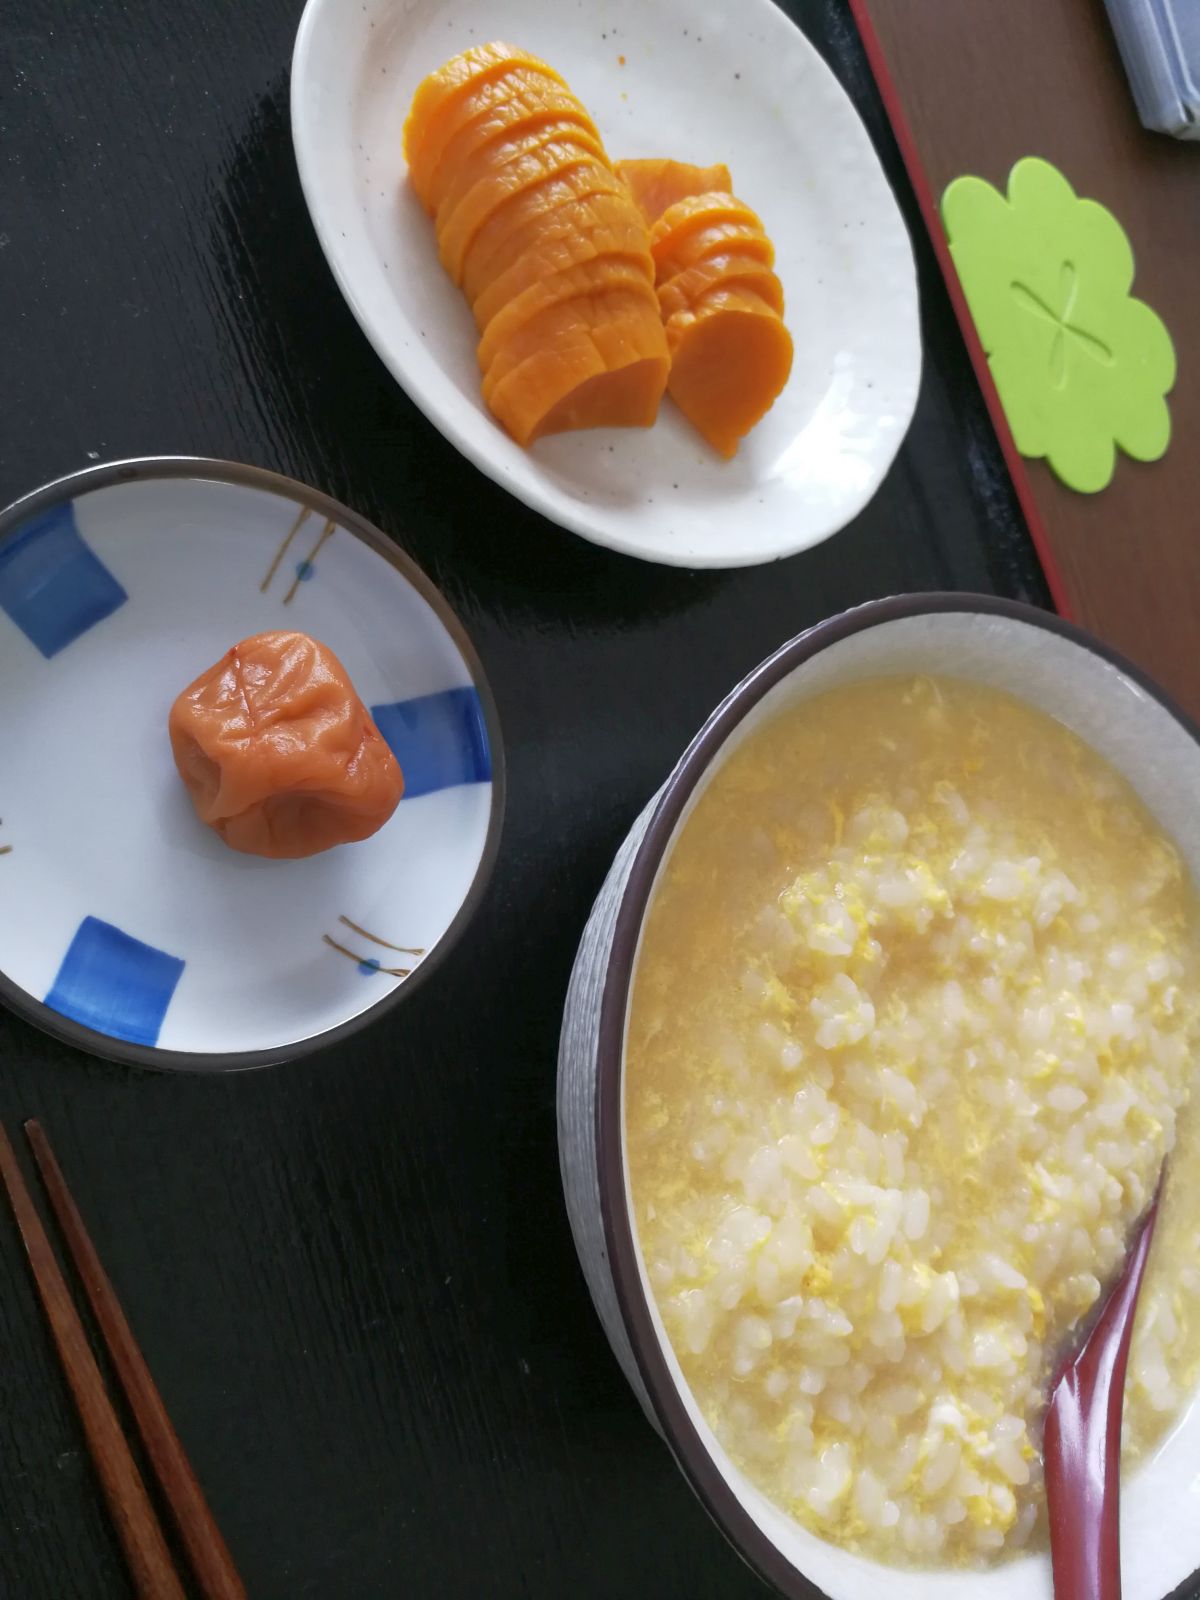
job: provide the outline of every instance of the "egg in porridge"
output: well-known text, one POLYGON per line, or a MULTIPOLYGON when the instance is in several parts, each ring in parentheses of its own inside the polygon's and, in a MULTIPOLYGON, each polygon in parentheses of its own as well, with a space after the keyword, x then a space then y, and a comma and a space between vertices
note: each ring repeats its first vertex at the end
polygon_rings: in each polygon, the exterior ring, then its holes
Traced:
POLYGON ((1200 1029, 1197 927, 1192 885, 1176 851, 1121 776, 1066 728, 1006 694, 952 679, 879 679, 834 690, 791 709, 749 737, 720 768, 679 835, 648 912, 632 997, 624 1076, 627 1149, 637 1235, 656 1303, 689 1387, 728 1456, 774 1501, 821 1535, 891 1563, 976 1562, 1008 1556, 1042 1533, 1041 1426, 1053 1367, 1121 1264, 1128 1234, 1152 1196, 1164 1156, 1180 1138, 1139 1308, 1126 1392, 1125 1458, 1151 1450, 1191 1394, 1200 1361, 1200 1212, 1195 1187, 1200 1135, 1184 1111, 1200 1029))

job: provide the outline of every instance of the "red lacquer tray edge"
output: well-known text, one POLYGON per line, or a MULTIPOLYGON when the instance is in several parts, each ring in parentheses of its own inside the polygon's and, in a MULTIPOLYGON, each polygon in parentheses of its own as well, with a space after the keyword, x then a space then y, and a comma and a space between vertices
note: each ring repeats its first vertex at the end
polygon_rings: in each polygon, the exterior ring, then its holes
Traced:
POLYGON ((865 0, 850 0, 850 7, 940 267, 1004 460, 1057 612, 1067 620, 1076 620, 1023 460, 1016 447, 955 268, 933 193, 865 0))

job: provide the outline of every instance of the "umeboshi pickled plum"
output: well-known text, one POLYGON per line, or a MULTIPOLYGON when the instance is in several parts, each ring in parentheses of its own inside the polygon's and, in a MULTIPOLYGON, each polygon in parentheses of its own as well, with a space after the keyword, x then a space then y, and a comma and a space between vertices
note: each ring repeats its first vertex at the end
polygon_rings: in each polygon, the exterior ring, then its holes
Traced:
POLYGON ((279 859, 306 857, 374 834, 393 814, 404 788, 400 767, 359 697, 338 657, 326 646, 299 632, 273 631, 243 639, 181 693, 170 711, 169 730, 175 762, 201 819, 234 850, 279 859))

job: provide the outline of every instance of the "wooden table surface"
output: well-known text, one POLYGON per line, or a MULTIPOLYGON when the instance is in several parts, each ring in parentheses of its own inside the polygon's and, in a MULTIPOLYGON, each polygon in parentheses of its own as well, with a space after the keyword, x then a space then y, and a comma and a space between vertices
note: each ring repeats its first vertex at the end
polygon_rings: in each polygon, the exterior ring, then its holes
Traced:
POLYGON ((974 0, 858 0, 873 27, 935 201, 954 177, 973 172, 1003 190, 1013 164, 1023 156, 1038 155, 1057 165, 1080 194, 1110 207, 1130 238, 1136 263, 1133 292, 1158 311, 1175 341, 1179 375, 1170 398, 1173 440, 1161 461, 1144 464, 1120 455, 1112 484, 1093 496, 1063 486, 1042 460, 1023 467, 1074 619, 1104 637, 1156 677, 1195 718, 1200 721, 1200 662, 1194 633, 1200 610, 1200 454, 1195 445, 1200 432, 1200 148, 1142 128, 1102 0, 974 0))
MULTIPOLYGON (((698 575, 637 564, 555 530, 464 464, 387 376, 334 288, 300 199, 287 124, 288 65, 300 0, 25 0, 0 12, 0 296, 6 332, 0 402, 0 502, 91 461, 152 452, 194 452, 245 460, 291 473, 351 503, 393 535, 442 587, 475 639, 496 693, 509 753, 511 794, 499 865, 479 918, 434 981, 374 1028, 316 1060, 223 1079, 129 1072, 82 1057, 0 1012, 0 1113, 10 1130, 37 1114, 48 1131, 254 1600, 388 1600, 394 1596, 730 1600, 763 1592, 705 1519, 620 1378, 585 1293, 560 1200, 553 1082, 561 1004, 575 942, 618 840, 710 707, 760 657, 810 623, 875 595, 941 586, 1045 597, 940 279, 913 208, 865 60, 842 0, 793 0, 791 7, 864 111, 918 239, 927 363, 917 419, 888 482, 860 518, 830 544, 772 569, 698 575)), ((0 1597, 4 1600, 124 1600, 130 1591, 9 1218, 0 1214, 0 1597)))

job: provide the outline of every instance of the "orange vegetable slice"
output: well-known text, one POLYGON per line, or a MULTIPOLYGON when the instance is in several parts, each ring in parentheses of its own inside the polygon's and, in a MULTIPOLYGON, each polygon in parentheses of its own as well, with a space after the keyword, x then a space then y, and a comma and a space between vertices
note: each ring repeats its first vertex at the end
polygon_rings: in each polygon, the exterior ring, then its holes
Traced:
POLYGON ((558 76, 533 66, 510 64, 505 72, 469 86, 423 142, 409 166, 409 177, 427 207, 440 176, 453 168, 454 163, 492 133, 521 125, 524 117, 545 106, 580 109, 579 102, 558 76))
MULTIPOLYGON (((656 420, 669 369, 669 357, 650 356, 631 360, 578 383, 543 416, 536 429, 534 439, 562 432, 604 427, 651 427, 656 420)), ((496 403, 501 409, 513 403, 510 389, 496 403)))
POLYGON ((472 48, 452 58, 424 78, 416 89, 403 130, 403 148, 406 161, 411 168, 422 163, 424 151, 430 140, 439 138, 441 129, 461 98, 491 78, 501 77, 515 67, 534 68, 549 78, 562 82, 560 75, 544 61, 510 44, 498 41, 472 48))
POLYGON ((498 312, 533 284, 576 265, 603 256, 625 256, 638 262, 647 280, 653 282, 654 268, 643 223, 613 196, 597 196, 585 202, 570 202, 535 222, 528 237, 513 241, 514 259, 494 276, 474 301, 473 308, 480 331, 485 330, 498 312))
POLYGON ((784 302, 782 286, 776 274, 759 259, 738 251, 712 256, 660 283, 658 291, 659 301, 664 320, 677 313, 694 309, 698 301, 714 289, 747 288, 764 300, 778 315, 783 316, 784 302))
POLYGON ((575 250, 583 247, 579 241, 608 234, 637 238, 653 270, 645 228, 611 174, 594 174, 582 193, 564 192, 558 184, 544 188, 508 209, 501 219, 503 226, 493 231, 490 223, 470 252, 464 273, 464 287, 475 308, 484 296, 500 295, 502 281, 520 267, 540 271, 541 257, 568 245, 575 250))
POLYGON ((730 193, 714 192, 685 198, 667 209, 650 229, 650 248, 661 274, 662 264, 676 253, 682 243, 697 232, 714 224, 738 222, 761 229, 760 221, 751 209, 730 193))
POLYGON ((602 196, 617 196, 627 216, 630 208, 628 200, 611 170, 592 163, 563 171, 521 193, 494 213, 478 232, 465 257, 461 282, 468 299, 473 302, 494 274, 517 259, 512 252, 526 249, 557 208, 573 201, 590 201, 602 196))
POLYGON ((500 179, 513 163, 527 156, 532 156, 546 145, 565 144, 585 150, 604 164, 606 160, 602 144, 580 121, 560 119, 529 129, 522 128, 512 135, 488 144, 474 155, 462 161, 456 174, 443 185, 444 191, 435 215, 435 225, 439 233, 444 230, 457 207, 477 184, 491 178, 500 179))
POLYGON ((551 353, 533 358, 506 379, 493 396, 490 406, 495 416, 519 444, 527 448, 541 438, 557 433, 599 427, 651 427, 656 420, 670 364, 668 356, 632 357, 621 364, 610 368, 595 350, 587 350, 571 360, 551 353))
POLYGON ((486 401, 503 379, 529 357, 550 349, 569 349, 581 339, 597 343, 604 353, 622 347, 622 339, 638 344, 641 356, 667 351, 666 338, 653 289, 646 283, 617 282, 612 288, 598 288, 546 306, 516 328, 490 361, 481 386, 486 401))
POLYGON ((668 389, 679 409, 718 452, 728 458, 736 453, 740 440, 761 420, 782 391, 790 372, 793 355, 792 339, 780 318, 765 301, 753 293, 735 288, 711 291, 694 309, 671 317, 665 330, 672 358, 668 389))
POLYGON ((609 173, 605 164, 583 145, 564 140, 548 143, 518 158, 477 182, 450 215, 439 232, 439 258, 455 282, 461 285, 466 256, 472 242, 493 214, 523 191, 574 168, 609 173))
POLYGON ((493 111, 474 118, 451 141, 428 182, 426 208, 435 215, 450 185, 456 181, 464 166, 497 145, 520 137, 551 124, 568 125, 587 133, 603 156, 604 150, 600 135, 590 117, 567 90, 552 92, 520 91, 493 111))
POLYGON ((638 259, 623 255, 599 255, 590 260, 540 278, 501 308, 486 326, 477 351, 481 371, 487 372, 495 358, 531 319, 551 306, 618 288, 650 289, 650 277, 638 259))
POLYGON ((659 278, 663 281, 715 255, 735 251, 741 255, 753 255, 769 268, 774 265, 775 254, 773 245, 759 223, 729 222, 711 224, 696 231, 687 233, 677 242, 660 252, 658 264, 659 278))
POLYGON ((652 224, 671 206, 686 198, 713 192, 730 192, 732 184, 728 168, 722 164, 704 167, 667 159, 653 158, 628 160, 615 163, 614 170, 629 189, 647 224, 652 224))
POLYGON ((550 433, 602 426, 650 426, 655 421, 670 366, 661 320, 648 310, 648 302, 638 295, 632 302, 619 292, 594 300, 587 316, 577 314, 573 322, 564 322, 555 339, 545 339, 533 353, 490 384, 485 378, 484 395, 497 418, 523 447, 550 433))
MULTIPOLYGON (((644 426, 654 421, 669 374, 670 353, 657 297, 647 224, 630 190, 614 173, 592 119, 556 72, 510 45, 493 44, 454 58, 419 86, 405 126, 405 148, 411 183, 435 222, 441 263, 469 296, 478 324, 483 397, 498 419, 523 446, 550 432, 607 425, 644 426)), ((726 171, 656 164, 653 191, 662 206, 683 193, 729 185, 726 171)), ((696 289, 724 280, 710 270, 696 289)))

